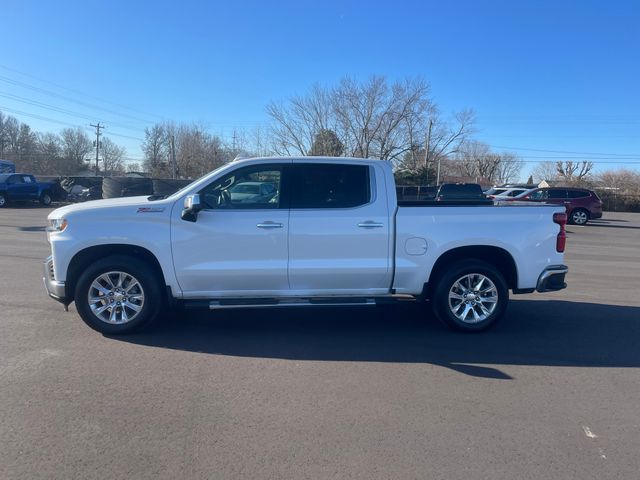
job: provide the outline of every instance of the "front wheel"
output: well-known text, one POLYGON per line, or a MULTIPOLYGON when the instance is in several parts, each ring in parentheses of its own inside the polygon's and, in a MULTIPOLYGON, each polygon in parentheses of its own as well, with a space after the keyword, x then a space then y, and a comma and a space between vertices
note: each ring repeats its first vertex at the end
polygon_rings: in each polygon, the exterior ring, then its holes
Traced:
POLYGON ((157 318, 163 303, 162 290, 152 270, 144 263, 135 258, 126 256, 111 256, 95 262, 83 272, 78 281, 75 291, 75 301, 78 312, 87 325, 101 333, 114 335, 130 333, 147 326, 157 318))
POLYGON ((4 194, 0 194, 0 208, 6 207, 7 203, 7 199, 5 195, 4 194))
POLYGON ((508 301, 508 289, 503 276, 499 271, 489 264, 478 260, 468 260, 459 262, 447 267, 435 280, 436 284, 431 301, 435 316, 455 330, 467 332, 475 332, 484 330, 492 326, 504 315, 508 301))

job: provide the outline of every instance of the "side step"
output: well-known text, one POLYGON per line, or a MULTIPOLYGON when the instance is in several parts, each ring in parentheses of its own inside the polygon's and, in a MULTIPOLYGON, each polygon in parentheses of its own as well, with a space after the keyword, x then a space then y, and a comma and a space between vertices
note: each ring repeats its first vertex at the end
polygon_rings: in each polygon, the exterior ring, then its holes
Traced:
POLYGON ((416 297, 404 294, 387 295, 370 297, 352 297, 348 296, 324 297, 310 297, 246 298, 212 299, 192 299, 182 300, 179 302, 185 309, 208 309, 213 310, 255 308, 292 307, 335 306, 371 306, 404 303, 411 303, 417 301, 416 297))
POLYGON ((244 299, 222 300, 213 300, 209 302, 209 309, 214 310, 244 308, 262 308, 285 307, 325 306, 376 306, 376 301, 372 298, 311 298, 274 299, 271 298, 267 299, 244 299))

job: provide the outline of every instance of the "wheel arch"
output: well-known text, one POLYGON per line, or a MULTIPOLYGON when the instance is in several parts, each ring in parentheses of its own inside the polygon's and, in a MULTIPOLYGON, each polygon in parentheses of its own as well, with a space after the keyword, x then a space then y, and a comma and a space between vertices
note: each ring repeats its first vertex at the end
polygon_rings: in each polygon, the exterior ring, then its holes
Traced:
POLYGON ((73 298, 77 282, 83 271, 93 262, 102 258, 113 255, 120 255, 131 256, 146 263, 153 270, 161 284, 161 288, 164 293, 167 289, 166 282, 163 271, 159 262, 155 255, 147 249, 140 246, 129 244, 110 244, 108 245, 99 245, 88 247, 78 252, 72 257, 67 270, 67 275, 65 285, 66 295, 69 299, 73 298))
POLYGON ((506 284, 509 289, 517 289, 518 281, 518 273, 516 264, 512 255, 506 250, 500 247, 484 245, 478 245, 474 246, 467 246, 454 248, 445 252, 438 257, 432 269, 428 280, 424 287, 423 295, 429 299, 435 287, 434 280, 437 279, 447 266, 462 260, 478 260, 489 264, 496 268, 504 277, 506 284))

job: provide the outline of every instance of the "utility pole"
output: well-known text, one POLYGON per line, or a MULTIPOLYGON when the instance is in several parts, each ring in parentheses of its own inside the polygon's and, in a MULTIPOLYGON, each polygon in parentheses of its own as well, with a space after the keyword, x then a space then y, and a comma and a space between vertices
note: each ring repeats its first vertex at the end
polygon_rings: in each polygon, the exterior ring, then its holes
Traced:
POLYGON ((171 148, 172 168, 172 178, 175 179, 177 174, 177 169, 175 153, 175 136, 171 134, 171 148))
POLYGON ((433 122, 430 118, 429 123, 429 125, 425 143, 425 168, 429 167, 428 166, 429 159, 430 153, 430 143, 432 127, 433 122))
POLYGON ((96 130, 96 139, 95 143, 96 149, 96 153, 95 162, 96 160, 95 169, 95 175, 98 176, 99 171, 99 167, 98 163, 99 159, 100 137, 102 135, 100 131, 101 129, 106 127, 104 125, 100 125, 100 121, 96 124, 90 124, 90 126, 95 128, 96 130))
POLYGON ((235 155, 236 149, 237 134, 235 128, 233 132, 232 143, 232 150, 234 153, 235 155))
POLYGON ((427 134, 425 142, 425 166, 426 182, 428 186, 428 165, 429 159, 430 143, 432 127, 433 122, 430 118, 429 123, 429 125, 427 134))

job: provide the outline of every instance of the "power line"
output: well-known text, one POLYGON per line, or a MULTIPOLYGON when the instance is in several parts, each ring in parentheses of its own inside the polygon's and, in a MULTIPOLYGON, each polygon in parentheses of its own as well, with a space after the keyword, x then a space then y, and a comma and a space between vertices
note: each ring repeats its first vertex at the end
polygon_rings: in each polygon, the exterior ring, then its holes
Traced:
POLYGON ((152 113, 136 109, 135 108, 111 101, 102 99, 98 97, 91 95, 76 89, 70 88, 30 74, 25 73, 10 67, 4 65, 0 65, 0 68, 25 76, 70 92, 82 95, 88 98, 123 108, 135 112, 155 117, 159 119, 163 119, 162 116, 152 113))
POLYGON ((510 146, 492 145, 488 145, 493 148, 497 148, 515 150, 520 150, 537 152, 550 153, 559 153, 579 155, 592 155, 601 156, 624 157, 640 157, 640 154, 629 154, 607 153, 582 152, 574 151, 552 150, 517 147, 510 146))
MULTIPOLYGON (((6 111, 8 112, 33 118, 47 122, 57 123, 58 124, 75 128, 83 128, 88 130, 88 127, 81 125, 77 123, 72 123, 59 120, 15 109, 6 107, 0 105, 0 110, 6 111)), ((141 138, 118 133, 111 131, 109 136, 115 136, 135 140, 142 142, 145 141, 141 138)))
POLYGON ((38 87, 0 75, 0 81, 16 86, 34 91, 40 93, 51 96, 89 108, 96 110, 100 110, 120 117, 127 118, 147 124, 153 124, 157 122, 151 120, 145 119, 124 113, 122 113, 93 104, 85 102, 48 90, 38 87))
MULTIPOLYGON (((0 97, 6 98, 30 105, 39 107, 45 109, 88 120, 93 120, 95 117, 90 116, 62 108, 43 102, 28 99, 17 95, 9 94, 5 92, 0 92, 0 97)), ((133 127, 118 123, 113 123, 113 124, 122 128, 138 132, 144 131, 140 128, 133 127)))

